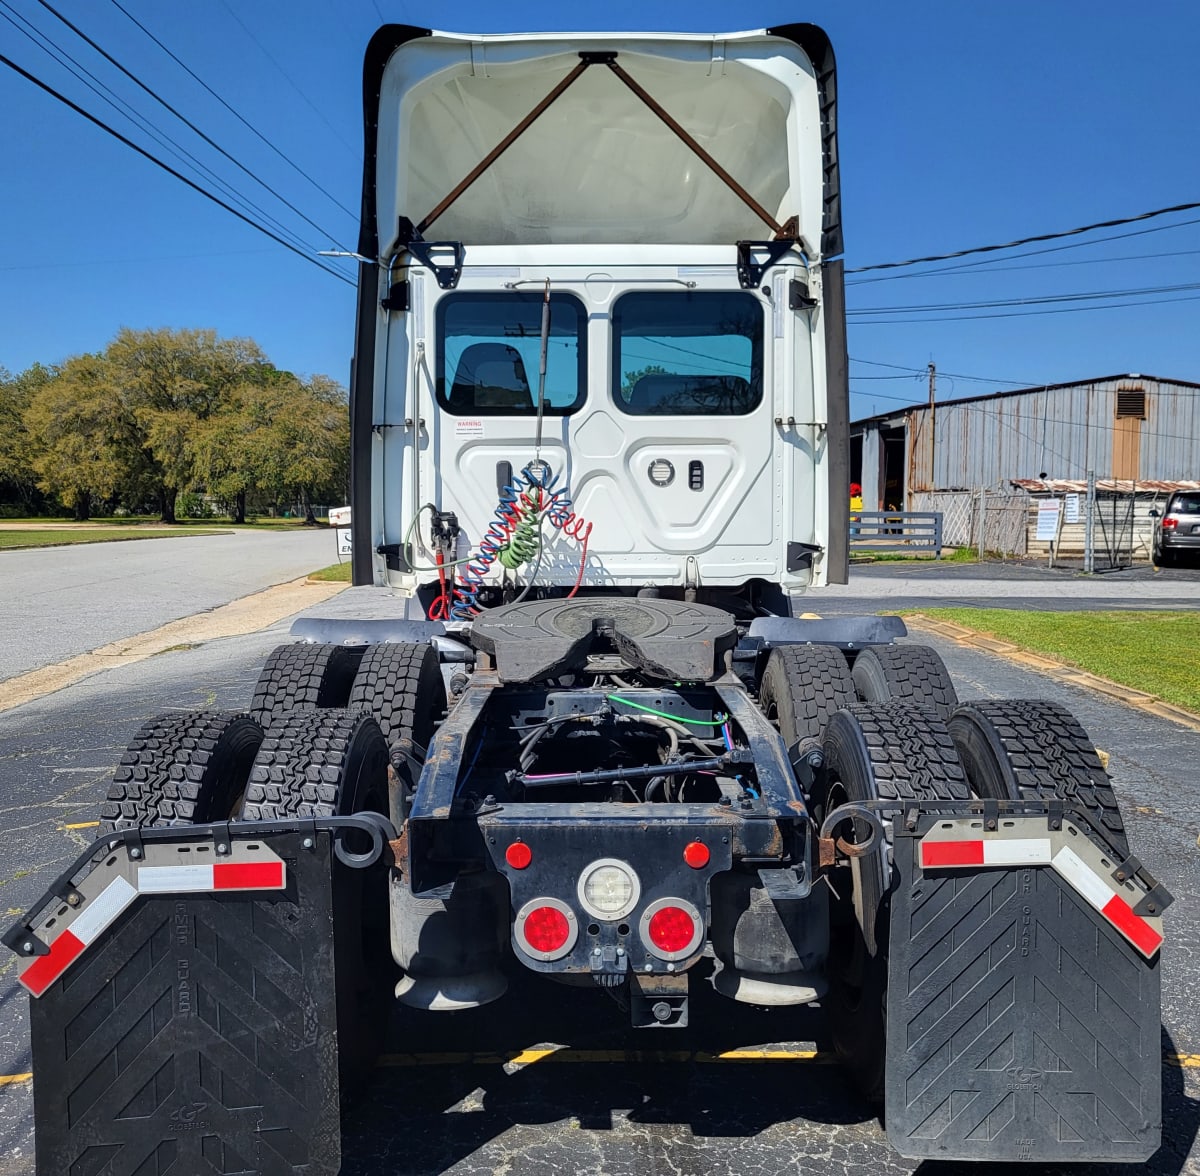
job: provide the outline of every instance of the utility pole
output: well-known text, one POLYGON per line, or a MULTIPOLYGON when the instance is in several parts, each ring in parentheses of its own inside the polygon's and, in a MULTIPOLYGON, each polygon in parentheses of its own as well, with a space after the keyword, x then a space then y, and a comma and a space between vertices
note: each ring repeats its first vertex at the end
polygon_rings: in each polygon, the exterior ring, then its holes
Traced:
POLYGON ((936 365, 931 361, 928 365, 929 407, 929 434, 930 438, 929 459, 929 490, 936 490, 935 464, 936 414, 936 365))

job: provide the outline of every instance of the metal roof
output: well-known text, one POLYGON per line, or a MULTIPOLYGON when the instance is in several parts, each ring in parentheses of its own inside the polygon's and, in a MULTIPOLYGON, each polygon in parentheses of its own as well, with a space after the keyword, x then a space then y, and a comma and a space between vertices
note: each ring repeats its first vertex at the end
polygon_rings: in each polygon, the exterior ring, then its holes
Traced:
MULTIPOLYGON (((1132 493, 1165 494, 1180 490, 1200 490, 1200 481, 1127 480, 1095 479, 1095 487, 1097 491, 1113 493, 1132 493)), ((1088 483, 1084 480, 1062 479, 1011 479, 1010 483, 1030 493, 1086 493, 1088 483)))

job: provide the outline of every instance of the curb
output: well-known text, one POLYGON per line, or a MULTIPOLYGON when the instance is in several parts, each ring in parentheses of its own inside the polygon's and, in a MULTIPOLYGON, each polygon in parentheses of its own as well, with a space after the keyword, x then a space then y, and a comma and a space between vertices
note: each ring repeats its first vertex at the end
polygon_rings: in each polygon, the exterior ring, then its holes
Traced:
POLYGON ((1089 690, 1196 731, 1200 731, 1200 715, 1162 700, 1159 696, 1133 689, 1049 656, 1032 652, 1012 643, 992 638, 960 625, 931 618, 921 613, 904 615, 903 620, 915 628, 935 633, 960 645, 976 648, 1039 671, 1062 682, 1089 690))

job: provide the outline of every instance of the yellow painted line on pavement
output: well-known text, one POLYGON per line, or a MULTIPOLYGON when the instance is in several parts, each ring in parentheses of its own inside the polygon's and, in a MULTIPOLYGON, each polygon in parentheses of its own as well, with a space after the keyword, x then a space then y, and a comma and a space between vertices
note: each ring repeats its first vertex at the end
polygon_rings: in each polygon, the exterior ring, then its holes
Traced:
POLYGON ((1163 1056, 1167 1064, 1183 1068, 1200 1068, 1200 1054, 1168 1054, 1163 1056))
POLYGON ((97 819, 96 821, 92 821, 68 824, 66 824, 62 827, 67 830, 75 830, 98 827, 100 823, 97 819))
POLYGON ((381 1057, 378 1064, 385 1067, 408 1067, 462 1065, 497 1065, 526 1066, 540 1062, 609 1064, 615 1063, 655 1064, 676 1063, 776 1062, 780 1061, 825 1064, 835 1061, 834 1055, 813 1050, 735 1050, 715 1052, 680 1050, 594 1050, 559 1048, 538 1048, 512 1052, 429 1052, 388 1054, 381 1057))
POLYGON ((17 1085, 28 1083, 32 1081, 33 1073, 19 1073, 21 1074, 0 1075, 0 1086, 17 1085))

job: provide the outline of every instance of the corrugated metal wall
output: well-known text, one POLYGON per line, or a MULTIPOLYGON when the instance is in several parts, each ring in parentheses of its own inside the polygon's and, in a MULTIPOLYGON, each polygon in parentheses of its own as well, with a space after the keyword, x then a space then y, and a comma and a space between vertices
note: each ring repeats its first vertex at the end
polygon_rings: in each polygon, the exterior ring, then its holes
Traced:
POLYGON ((908 492, 999 485, 1013 478, 1084 478, 1090 469, 1099 477, 1119 476, 1161 480, 1180 480, 1200 477, 1200 389, 1168 381, 1126 378, 1025 392, 966 403, 939 402, 933 423, 926 405, 908 411, 908 492), (1117 392, 1143 390, 1146 400, 1146 420, 1116 421, 1117 392), (1126 462, 1137 453, 1137 470, 1114 471, 1114 436, 1118 428, 1138 433, 1136 445, 1127 449, 1126 462))

